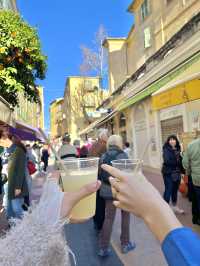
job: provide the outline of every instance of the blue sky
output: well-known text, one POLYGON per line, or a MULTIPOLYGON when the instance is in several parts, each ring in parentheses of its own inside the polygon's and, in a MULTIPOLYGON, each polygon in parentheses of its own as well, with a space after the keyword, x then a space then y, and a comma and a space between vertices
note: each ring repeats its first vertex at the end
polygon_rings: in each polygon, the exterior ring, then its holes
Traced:
POLYGON ((91 46, 94 35, 100 24, 103 24, 107 30, 109 36, 114 37, 121 37, 126 36, 134 19, 130 14, 126 12, 127 8, 131 1, 132 0, 76 0, 72 1, 64 0, 57 1, 47 0, 18 0, 18 7, 21 14, 25 20, 33 26, 37 26, 41 40, 43 52, 48 56, 48 72, 45 80, 40 83, 45 89, 45 127, 49 129, 49 105, 52 100, 59 97, 63 97, 65 81, 68 75, 79 75, 79 66, 81 62, 80 44, 91 46))

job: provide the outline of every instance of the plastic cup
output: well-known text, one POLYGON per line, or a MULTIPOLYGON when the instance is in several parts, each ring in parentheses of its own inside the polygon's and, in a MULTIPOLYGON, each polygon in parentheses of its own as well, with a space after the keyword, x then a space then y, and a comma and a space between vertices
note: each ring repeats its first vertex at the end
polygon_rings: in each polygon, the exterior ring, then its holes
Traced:
POLYGON ((142 161, 139 159, 121 159, 117 160, 113 160, 112 162, 112 166, 122 171, 124 171, 131 174, 132 173, 137 173, 142 171, 142 161))
MULTIPOLYGON (((74 192, 78 191, 85 185, 97 181, 98 166, 99 158, 84 158, 82 159, 69 159, 63 160, 64 165, 67 171, 61 171, 61 175, 62 185, 65 192, 74 192)), ((75 221, 83 221, 89 219, 95 215, 96 207, 96 193, 93 194, 80 201, 72 210, 70 218, 75 221)))

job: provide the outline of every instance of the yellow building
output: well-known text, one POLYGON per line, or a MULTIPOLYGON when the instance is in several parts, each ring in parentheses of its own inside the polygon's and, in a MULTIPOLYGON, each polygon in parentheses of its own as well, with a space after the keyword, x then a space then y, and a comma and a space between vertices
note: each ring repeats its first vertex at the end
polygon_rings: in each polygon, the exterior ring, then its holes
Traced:
POLYGON ((37 103, 33 103, 29 101, 25 98, 23 94, 19 94, 19 103, 18 107, 15 108, 14 112, 14 116, 13 116, 15 120, 16 121, 20 123, 21 122, 28 125, 29 126, 37 128, 41 128, 44 129, 44 102, 43 87, 39 86, 37 88, 40 100, 41 101, 37 103))
POLYGON ((50 105, 50 134, 52 139, 55 139, 61 136, 62 134, 62 116, 63 118, 62 111, 62 107, 64 100, 63 98, 58 98, 60 99, 55 99, 50 105))
POLYGON ((100 77, 88 77, 76 76, 72 76, 67 78, 67 80, 64 94, 63 113, 63 120, 62 124, 63 134, 67 133, 70 134, 73 140, 80 138, 80 132, 87 126, 93 122, 96 115, 95 110, 101 103, 105 98, 107 94, 104 90, 100 89, 101 88, 100 83, 100 77))
POLYGON ((172 134, 180 135, 184 132, 195 130, 200 130, 200 97, 199 88, 200 58, 200 1, 196 0, 184 1, 186 0, 134 0, 130 5, 128 9, 134 16, 134 24, 126 38, 107 38, 103 45, 108 49, 109 65, 109 90, 111 94, 109 98, 105 101, 102 107, 106 109, 112 109, 111 113, 88 127, 84 132, 89 133, 93 127, 97 127, 104 126, 109 127, 112 133, 119 133, 132 144, 135 156, 141 158, 144 148, 149 141, 149 146, 145 154, 144 163, 149 166, 160 167, 161 161, 161 157, 162 145, 165 140, 167 135, 172 134))

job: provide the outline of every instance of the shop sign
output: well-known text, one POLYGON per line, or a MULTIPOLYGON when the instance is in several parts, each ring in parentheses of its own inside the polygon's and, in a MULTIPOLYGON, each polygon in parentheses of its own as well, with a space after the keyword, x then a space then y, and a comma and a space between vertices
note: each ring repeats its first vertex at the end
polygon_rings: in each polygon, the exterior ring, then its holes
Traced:
POLYGON ((183 84, 159 94, 152 97, 152 104, 153 110, 158 110, 166 108, 171 106, 180 105, 180 104, 195 100, 200 99, 200 81, 198 78, 197 80, 193 80, 183 84))
POLYGON ((160 121, 166 120, 169 119, 180 116, 184 115, 183 114, 182 108, 181 106, 177 106, 175 107, 171 107, 164 110, 161 110, 160 113, 160 121))

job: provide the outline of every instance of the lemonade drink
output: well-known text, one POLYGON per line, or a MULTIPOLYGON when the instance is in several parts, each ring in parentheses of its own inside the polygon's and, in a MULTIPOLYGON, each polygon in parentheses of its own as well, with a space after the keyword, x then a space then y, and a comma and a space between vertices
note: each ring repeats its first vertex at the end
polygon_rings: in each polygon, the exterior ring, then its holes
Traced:
MULTIPOLYGON (((89 159, 84 159, 66 160, 64 163, 66 168, 66 172, 62 171, 61 174, 63 188, 65 192, 74 192, 79 190, 85 185, 96 181, 97 179, 98 167, 98 158, 87 158, 89 159)), ((94 216, 95 215, 96 207, 96 193, 93 193, 93 194, 80 201, 72 210, 70 216, 72 220, 77 221, 86 220, 94 216)))

